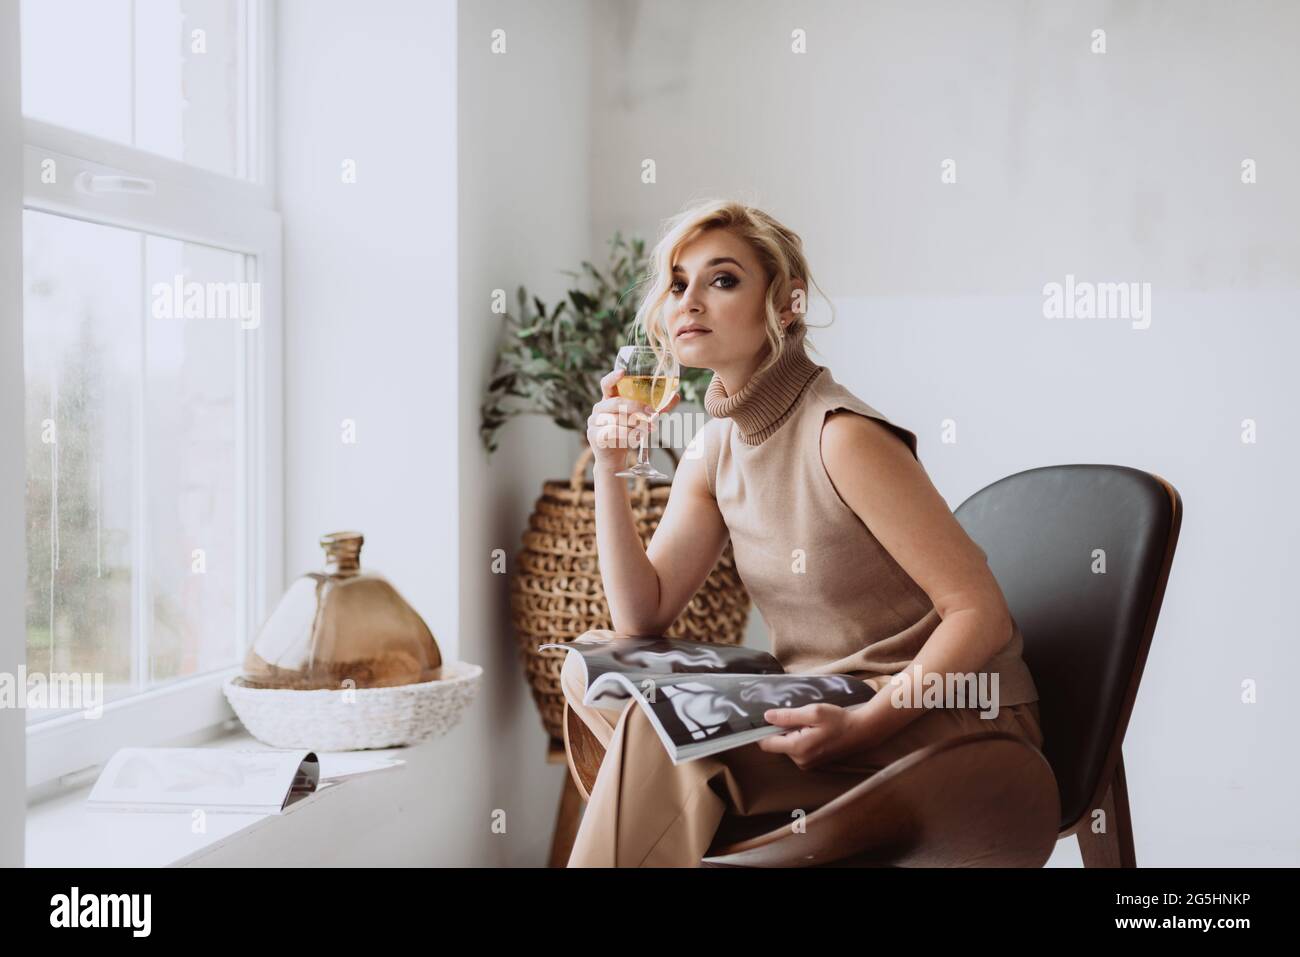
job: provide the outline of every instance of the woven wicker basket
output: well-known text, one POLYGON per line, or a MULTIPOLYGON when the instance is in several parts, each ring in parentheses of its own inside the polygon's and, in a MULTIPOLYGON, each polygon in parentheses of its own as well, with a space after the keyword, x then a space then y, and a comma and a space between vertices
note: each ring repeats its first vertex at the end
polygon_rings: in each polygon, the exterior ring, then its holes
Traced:
MULTIPOLYGON (((546 731, 553 739, 562 740, 564 698, 559 678, 566 651, 537 648, 541 643, 569 641, 592 629, 613 628, 597 559, 594 483, 585 477, 594 455, 588 446, 578 458, 568 481, 547 481, 531 515, 511 582, 512 616, 523 666, 546 731)), ((665 636, 729 645, 741 644, 748 619, 751 601, 737 573, 729 541, 716 566, 665 636)), ((636 479, 631 496, 632 515, 643 544, 648 545, 669 498, 670 483, 636 479)), ((678 455, 671 449, 666 449, 676 466, 678 455)))
POLYGON ((335 751, 374 749, 414 745, 430 737, 442 735, 455 726, 477 695, 483 672, 481 666, 464 662, 447 662, 443 666, 440 680, 388 687, 308 690, 248 687, 239 675, 228 680, 223 687, 224 694, 250 734, 272 747, 335 751))

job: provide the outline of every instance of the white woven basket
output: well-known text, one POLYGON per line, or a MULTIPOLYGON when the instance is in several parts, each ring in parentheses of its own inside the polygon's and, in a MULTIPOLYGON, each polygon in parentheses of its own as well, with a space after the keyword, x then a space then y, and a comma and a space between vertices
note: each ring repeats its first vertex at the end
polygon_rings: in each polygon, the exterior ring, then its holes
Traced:
POLYGON ((455 725, 476 694, 482 674, 481 666, 462 662, 444 663, 441 680, 383 688, 305 690, 252 688, 245 685, 241 677, 233 677, 222 686, 227 699, 250 734, 272 747, 334 751, 384 748, 410 745, 445 732, 455 725))

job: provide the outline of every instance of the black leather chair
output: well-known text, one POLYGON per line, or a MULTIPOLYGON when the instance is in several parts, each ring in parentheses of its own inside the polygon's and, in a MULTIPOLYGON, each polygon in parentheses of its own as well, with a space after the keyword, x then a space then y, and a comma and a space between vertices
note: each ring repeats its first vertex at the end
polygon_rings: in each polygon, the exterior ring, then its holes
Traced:
MULTIPOLYGON (((787 816, 725 817, 702 864, 712 866, 1042 866, 1058 840, 1076 834, 1085 866, 1136 866, 1121 748, 1162 602, 1181 523, 1181 498, 1174 487, 1158 476, 1124 466, 1078 464, 1037 468, 1009 476, 972 495, 954 514, 985 554, 1025 638, 1025 657, 1039 691, 1044 751, 1017 737, 997 732, 954 739, 917 749, 806 816, 803 832, 795 834, 787 816)), ((590 792, 602 756, 598 740, 566 706, 565 748, 574 782, 585 798, 590 792)))
POLYGON ((1032 469, 1006 478, 978 492, 959 507, 954 515, 985 552, 1025 638, 1025 658, 1039 690, 1044 750, 1057 779, 1061 801, 1060 838, 1076 834, 1085 866, 1136 866, 1121 748, 1159 615, 1183 518, 1179 492, 1163 478, 1134 468, 1110 465, 1079 464, 1032 469))

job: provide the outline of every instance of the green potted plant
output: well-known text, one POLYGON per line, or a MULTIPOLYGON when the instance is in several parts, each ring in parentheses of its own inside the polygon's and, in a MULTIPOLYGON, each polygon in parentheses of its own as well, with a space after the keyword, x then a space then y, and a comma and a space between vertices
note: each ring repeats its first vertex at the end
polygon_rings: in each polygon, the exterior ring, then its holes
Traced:
MULTIPOLYGON (((634 294, 649 270, 643 239, 626 239, 618 232, 609 243, 612 251, 606 272, 583 260, 581 271, 561 270, 577 282, 552 308, 519 286, 517 313, 504 315, 501 347, 481 411, 480 436, 487 451, 496 451, 496 432, 512 417, 523 414, 548 415, 558 426, 584 434, 592 405, 601 397, 600 379, 613 368, 614 357, 621 346, 645 342, 632 334, 637 304, 634 294)), ((680 386, 682 400, 700 405, 713 374, 707 369, 683 368, 680 386)))
MULTIPOLYGON (((643 241, 616 234, 611 242, 610 263, 604 272, 584 260, 581 272, 565 271, 576 283, 552 309, 519 287, 517 314, 504 316, 501 346, 481 409, 480 437, 488 453, 495 452, 497 431, 511 418, 524 414, 546 415, 562 428, 584 435, 593 404, 601 397, 600 379, 611 370, 618 347, 634 343, 633 330, 637 302, 633 294, 649 272, 643 241)), ((594 484, 585 477, 592 453, 585 445, 568 480, 545 480, 511 571, 511 610, 522 662, 552 746, 562 748, 564 699, 558 679, 564 652, 538 649, 541 643, 571 640, 591 629, 612 628, 596 551, 594 484)), ((665 635, 731 645, 741 643, 751 607, 728 544, 713 571, 665 635)), ((641 541, 648 545, 665 507, 671 486, 638 480, 631 504, 641 541)), ((700 405, 712 376, 710 369, 682 369, 680 387, 683 401, 700 405)))

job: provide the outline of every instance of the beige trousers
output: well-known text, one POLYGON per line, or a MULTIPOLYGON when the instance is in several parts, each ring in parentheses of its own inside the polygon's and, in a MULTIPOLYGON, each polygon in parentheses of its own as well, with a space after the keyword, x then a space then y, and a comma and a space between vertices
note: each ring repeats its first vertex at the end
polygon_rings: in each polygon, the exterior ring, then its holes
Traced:
POLYGON ((955 736, 992 731, 1011 731, 1042 749, 1038 702, 1001 707, 996 718, 986 720, 973 708, 932 709, 877 746, 839 762, 802 770, 786 755, 761 751, 757 742, 674 766, 642 708, 629 702, 618 711, 584 706, 583 669, 571 653, 562 668, 561 684, 569 705, 605 746, 605 754, 579 828, 568 867, 699 867, 724 814, 750 815, 801 810, 809 813, 899 758, 927 744, 955 736))

